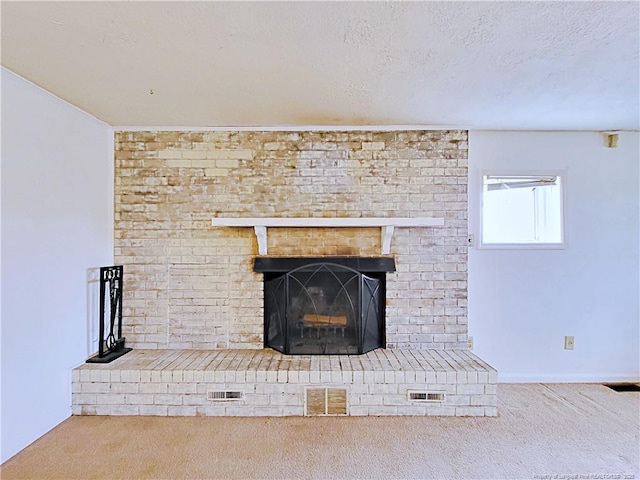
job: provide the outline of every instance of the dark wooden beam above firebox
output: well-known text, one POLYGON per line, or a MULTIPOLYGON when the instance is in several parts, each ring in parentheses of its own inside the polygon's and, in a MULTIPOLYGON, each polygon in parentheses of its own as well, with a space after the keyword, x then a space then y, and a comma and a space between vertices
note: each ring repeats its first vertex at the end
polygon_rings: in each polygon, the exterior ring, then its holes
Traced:
POLYGON ((340 257, 328 256, 330 257, 256 257, 254 261, 254 272, 285 273, 296 269, 303 266, 319 263, 331 263, 343 266, 364 273, 395 272, 395 260, 391 257, 340 257))

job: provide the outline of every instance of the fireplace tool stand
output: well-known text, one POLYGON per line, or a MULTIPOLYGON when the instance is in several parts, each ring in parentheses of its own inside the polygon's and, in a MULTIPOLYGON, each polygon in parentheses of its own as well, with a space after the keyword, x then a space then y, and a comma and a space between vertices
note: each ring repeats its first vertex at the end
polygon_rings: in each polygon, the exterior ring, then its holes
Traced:
POLYGON ((100 267, 100 319, 99 330, 100 334, 99 343, 99 352, 85 362, 89 363, 109 363, 132 350, 132 348, 125 348, 125 339, 122 335, 122 296, 123 266, 100 267), (105 332, 105 314, 107 310, 109 314, 109 327, 108 332, 105 332), (107 286, 108 288, 108 303, 107 301, 107 286))

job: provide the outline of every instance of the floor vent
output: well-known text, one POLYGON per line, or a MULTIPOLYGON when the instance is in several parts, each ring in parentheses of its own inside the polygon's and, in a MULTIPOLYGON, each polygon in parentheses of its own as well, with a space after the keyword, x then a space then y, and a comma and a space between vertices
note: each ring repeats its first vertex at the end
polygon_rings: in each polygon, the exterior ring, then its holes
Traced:
POLYGON ((237 391, 207 391, 207 400, 212 401, 221 401, 242 400, 244 397, 243 392, 237 391))
POLYGON ((326 415, 347 415, 347 390, 343 388, 306 388, 305 405, 305 413, 307 416, 326 415))
POLYGON ((616 384, 603 384, 607 387, 617 392, 640 392, 640 385, 631 383, 618 383, 616 384))
POLYGON ((408 400, 412 402, 443 402, 445 399, 445 392, 429 392, 425 391, 407 390, 407 396, 408 400))

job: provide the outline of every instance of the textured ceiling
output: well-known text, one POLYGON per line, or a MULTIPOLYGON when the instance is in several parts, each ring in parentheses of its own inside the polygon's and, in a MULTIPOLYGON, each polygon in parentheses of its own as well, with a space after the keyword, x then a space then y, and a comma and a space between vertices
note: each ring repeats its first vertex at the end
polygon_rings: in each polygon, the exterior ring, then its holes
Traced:
POLYGON ((639 2, 6 2, 1 3, 2 65, 114 126, 208 126, 413 125, 465 127, 483 129, 604 130, 639 129, 639 2))

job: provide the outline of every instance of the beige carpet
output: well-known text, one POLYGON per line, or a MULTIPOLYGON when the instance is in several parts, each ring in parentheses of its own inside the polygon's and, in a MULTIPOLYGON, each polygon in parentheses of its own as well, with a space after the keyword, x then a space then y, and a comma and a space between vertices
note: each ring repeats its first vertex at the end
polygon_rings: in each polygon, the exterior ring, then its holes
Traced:
POLYGON ((262 478, 319 479, 498 478, 603 478, 640 479, 640 392, 617 393, 601 385, 579 384, 500 384, 499 389, 499 418, 426 418, 396 417, 334 418, 90 417, 72 417, 4 464, 0 472, 2 479, 149 479, 262 478))

